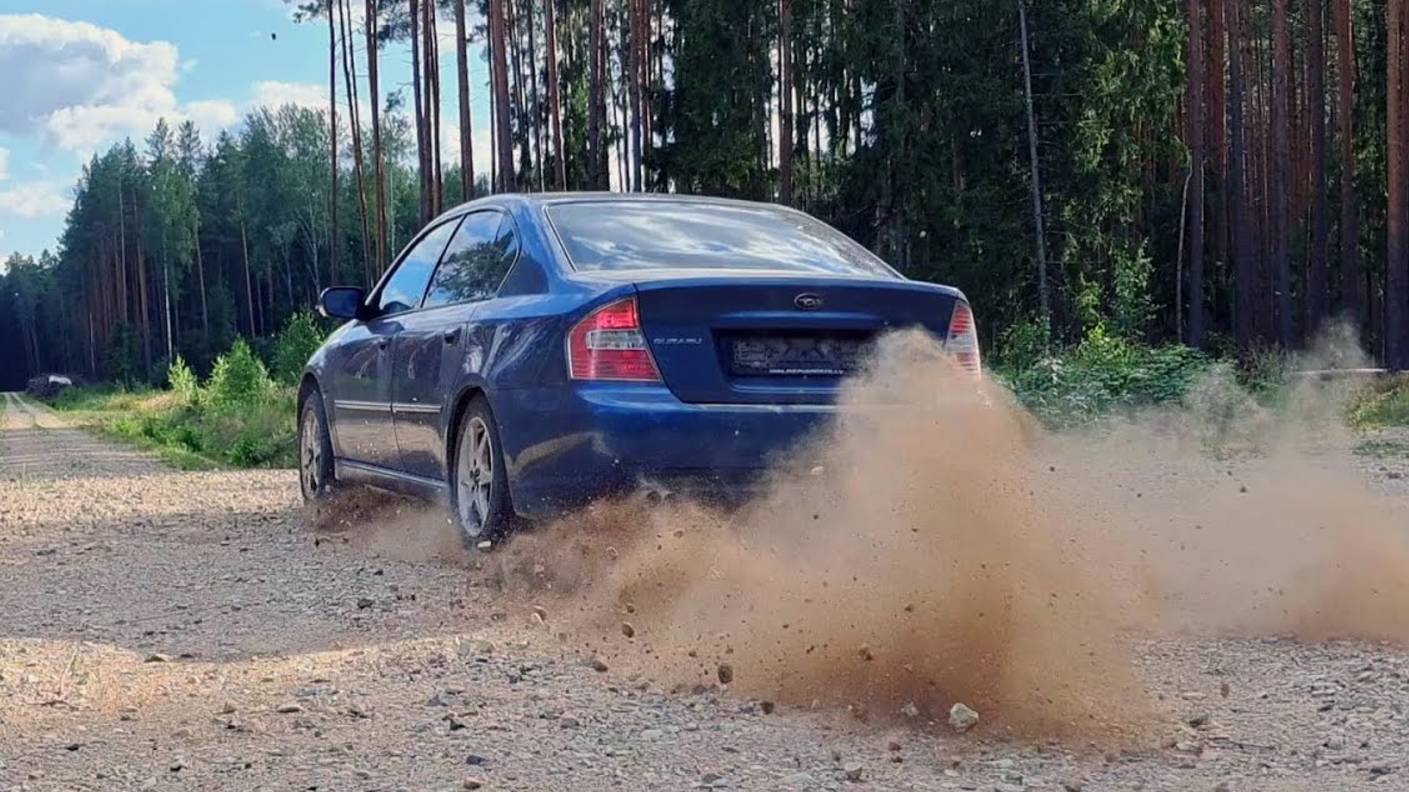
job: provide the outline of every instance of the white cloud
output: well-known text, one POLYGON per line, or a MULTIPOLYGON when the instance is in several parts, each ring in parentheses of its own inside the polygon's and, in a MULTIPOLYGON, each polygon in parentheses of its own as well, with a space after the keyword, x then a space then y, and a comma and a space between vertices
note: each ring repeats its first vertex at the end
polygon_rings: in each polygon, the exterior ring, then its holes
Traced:
POLYGON ((113 29, 35 14, 0 16, 0 72, 4 81, 4 99, 0 103, 0 131, 22 136, 39 134, 64 149, 86 154, 108 141, 145 134, 161 116, 173 121, 189 118, 215 125, 233 123, 235 112, 232 104, 216 101, 180 103, 173 90, 183 66, 175 45, 164 41, 132 42, 113 29))
POLYGON ((318 84, 275 81, 259 81, 253 85, 253 105, 275 108, 288 104, 322 110, 327 108, 328 98, 326 86, 318 84))
MULTIPOLYGON (((443 166, 449 167, 460 162, 460 127, 447 116, 442 116, 441 127, 440 150, 443 166)), ((490 129, 486 126, 477 126, 472 133, 471 142, 476 174, 488 177, 490 169, 491 145, 490 129)))
POLYGON ((71 201, 67 186, 64 182, 50 181, 23 182, 5 190, 0 190, 0 213, 15 215, 27 219, 35 219, 43 217, 62 217, 70 207, 71 201))
POLYGON ((10 151, 6 148, 0 146, 0 181, 4 181, 8 176, 8 162, 10 151))
POLYGON ((222 100, 198 100, 186 104, 184 108, 184 116, 194 122, 197 127, 206 132, 223 129, 233 126, 239 119, 239 112, 233 103, 222 100))

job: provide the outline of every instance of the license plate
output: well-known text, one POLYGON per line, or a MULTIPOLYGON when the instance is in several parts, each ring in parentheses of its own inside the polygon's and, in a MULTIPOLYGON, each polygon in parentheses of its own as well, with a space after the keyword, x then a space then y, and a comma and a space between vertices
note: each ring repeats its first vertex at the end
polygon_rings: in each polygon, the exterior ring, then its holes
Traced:
POLYGON ((735 339, 732 344, 732 371, 735 375, 750 376, 846 376, 859 370, 870 348, 870 343, 861 339, 820 336, 761 336, 735 339))

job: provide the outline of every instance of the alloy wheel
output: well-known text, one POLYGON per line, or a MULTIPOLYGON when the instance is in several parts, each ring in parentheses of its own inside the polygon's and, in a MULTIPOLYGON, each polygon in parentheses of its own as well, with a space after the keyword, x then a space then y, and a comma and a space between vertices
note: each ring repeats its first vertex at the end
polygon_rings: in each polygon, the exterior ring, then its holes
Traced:
POLYGON ((484 533, 489 524, 494 484, 494 457, 493 442, 488 426, 480 416, 472 416, 466 423, 461 436, 458 457, 458 469, 456 477, 458 513, 462 530, 473 539, 484 533))
POLYGON ((301 480, 305 497, 310 499, 319 495, 323 484, 322 476, 323 466, 323 447, 319 417, 315 408, 309 407, 304 410, 301 435, 301 446, 299 455, 301 480))

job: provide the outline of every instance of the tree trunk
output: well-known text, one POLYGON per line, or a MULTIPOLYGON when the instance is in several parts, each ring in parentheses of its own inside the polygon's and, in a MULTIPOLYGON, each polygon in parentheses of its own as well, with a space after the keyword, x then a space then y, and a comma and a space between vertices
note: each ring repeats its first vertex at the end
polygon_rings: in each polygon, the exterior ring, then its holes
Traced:
POLYGON ((1405 341, 1405 289, 1409 287, 1409 251, 1406 247, 1406 192, 1404 146, 1404 79, 1403 0, 1388 0, 1387 7, 1386 113, 1387 221, 1387 269, 1384 320, 1384 333, 1386 366, 1396 371, 1404 369, 1409 363, 1405 341))
POLYGON ((251 337, 257 335, 258 331, 255 321, 253 288, 248 255, 248 244, 245 219, 241 210, 240 225, 241 253, 244 273, 246 298, 249 324, 251 337))
POLYGON ((489 0, 493 90, 494 98, 495 146, 497 150, 497 189, 501 192, 509 191, 513 182, 512 144, 509 120, 510 107, 508 92, 506 47, 507 43, 503 4, 506 0, 489 0))
POLYGON ((605 189, 607 158, 603 143, 605 107, 604 83, 603 0, 590 0, 590 31, 589 35, 590 57, 588 128, 589 186, 595 190, 605 189))
POLYGON ((546 170, 545 148, 542 118, 542 106, 540 100, 537 60, 537 29, 534 18, 534 0, 527 0, 524 18, 524 22, 528 35, 528 56, 532 136, 536 163, 537 186, 540 191, 545 188, 546 170))
POLYGON ((375 182, 376 223, 375 264, 374 271, 379 277, 387 264, 387 223, 384 166, 380 119, 379 60, 377 0, 366 0, 366 26, 369 100, 371 113, 373 170, 375 182))
POLYGON ((1309 0, 1309 9, 1308 87, 1307 110, 1310 122, 1311 238, 1306 301, 1308 334, 1317 332, 1324 321, 1328 310, 1327 266, 1328 227, 1327 222, 1326 170, 1325 77, 1324 26, 1325 0, 1309 0))
POLYGON ((1031 65, 1029 51, 1026 8, 1026 0, 1018 0, 1020 39, 1022 54, 1030 171, 1030 183, 1034 229, 1036 240, 1037 285, 1039 301, 1039 313, 1044 326, 1050 330, 1051 316, 1044 229, 1037 130, 1031 83, 1031 65))
POLYGON ((1245 0, 1227 0, 1225 10, 1230 41, 1228 46, 1229 74, 1228 120, 1230 140, 1229 163, 1227 186, 1232 214, 1231 230, 1233 241, 1234 281, 1234 323, 1236 343, 1240 349, 1247 350, 1253 341, 1256 279, 1251 234, 1246 162, 1246 139, 1244 123, 1243 27, 1242 20, 1245 0))
POLYGON ((566 172, 566 157, 563 145, 560 91, 557 57, 556 6, 557 0, 545 0, 545 36, 550 124, 553 144, 556 186, 557 190, 567 190, 566 172))
POLYGON ((409 0, 410 24, 410 34, 412 53, 412 79, 417 152, 419 194, 419 224, 424 225, 431 217, 430 172, 429 159, 427 155, 427 137, 426 116, 422 87, 421 14, 418 0, 409 0))
MULTIPOLYGON (((330 235, 330 270, 335 280, 337 277, 338 206, 337 103, 336 82, 337 62, 337 38, 334 19, 334 0, 327 0, 329 43, 329 85, 330 91, 329 120, 330 176, 329 212, 331 230, 330 235)), ((241 222, 242 246, 245 235, 243 216, 241 222)), ((251 333, 253 334, 253 312, 251 308, 251 333)), ((246 259, 246 271, 248 267, 246 259)))
POLYGON ((145 333, 144 338, 144 371, 146 376, 150 378, 152 366, 152 360, 149 323, 150 319, 150 312, 148 288, 146 283, 147 265, 143 250, 143 237, 139 230, 143 227, 140 203, 134 190, 133 202, 134 230, 139 232, 134 234, 135 244, 135 262, 139 272, 139 277, 142 283, 142 290, 140 302, 142 307, 142 322, 145 333))
POLYGON ((170 286, 170 269, 167 254, 163 251, 162 256, 163 284, 162 288, 163 294, 166 351, 168 366, 173 358, 174 346, 171 297, 170 286))
POLYGON ((1271 235, 1276 298, 1278 342, 1285 349, 1291 348, 1294 339, 1289 251, 1288 193, 1292 186, 1289 182, 1289 136, 1288 117, 1291 82, 1291 62, 1287 15, 1287 0, 1273 0, 1272 36, 1273 40, 1273 68, 1271 158, 1271 235))
POLYGON ((628 189, 639 192, 642 187, 642 164, 641 149, 643 120, 642 116, 641 57, 640 42, 643 35, 639 0, 629 0, 627 7, 628 21, 627 50, 624 67, 629 96, 630 114, 629 128, 631 152, 629 173, 630 181, 628 189))
POLYGON ((424 0, 422 7, 424 15, 422 53, 425 60, 424 75, 426 98, 427 149, 429 190, 429 216, 434 217, 443 210, 443 169, 441 151, 441 93, 439 43, 437 32, 437 12, 434 0, 424 0))
POLYGON ((506 53, 512 78, 510 82, 512 106, 513 110, 511 130, 519 132, 514 141, 519 143, 519 165, 514 183, 514 189, 522 189, 531 182, 533 163, 531 148, 531 135, 526 123, 529 117, 526 101, 525 80, 523 69, 523 56, 519 31, 519 19, 514 0, 505 0, 505 28, 508 48, 506 53))
POLYGON ((193 230, 201 308, 203 343, 208 343, 209 337, 209 325, 207 296, 200 236, 200 216, 198 210, 193 217, 193 230))
POLYGON ((1358 251, 1359 226, 1356 182, 1354 140, 1355 56, 1351 0, 1335 0, 1337 45, 1338 119, 1341 153, 1340 180, 1340 231, 1341 309, 1354 326, 1358 327, 1364 316, 1364 304, 1362 296, 1361 273, 1358 251))
POLYGON ((1189 346, 1197 348, 1203 344, 1204 322, 1203 287, 1204 269, 1204 171, 1205 149, 1204 110, 1204 39, 1202 25, 1202 12, 1199 0, 1185 0, 1189 27, 1188 48, 1188 89, 1186 107, 1186 115, 1188 126, 1187 139, 1190 150, 1188 205, 1189 247, 1187 336, 1184 340, 1189 346))
POLYGON ((793 153, 794 137, 793 98, 792 81, 793 77, 791 19, 791 0, 779 0, 780 39, 779 44, 779 77, 778 84, 780 96, 779 109, 780 132, 778 137, 780 182, 779 187, 779 202, 785 205, 793 205, 793 153))
POLYGON ((342 17, 341 24, 343 43, 343 63, 349 121, 351 132, 355 177, 362 236, 362 251, 365 279, 368 287, 374 284, 376 275, 371 262, 371 247, 362 142, 353 52, 351 12, 351 0, 338 0, 342 17))
MULTIPOLYGON (((1225 0, 1209 0, 1206 17, 1207 47, 1204 68, 1205 86, 1205 125, 1207 146, 1206 159, 1211 160, 1212 167, 1205 170, 1205 191, 1213 193, 1214 215, 1212 226, 1213 240, 1210 246, 1214 254, 1215 279, 1220 281, 1227 276, 1229 263, 1229 209, 1227 189, 1228 174, 1226 128, 1227 93, 1225 80, 1226 48, 1226 25, 1225 0)), ((1209 312, 1216 317, 1216 310, 1209 312)))
POLYGON ((639 0, 640 25, 642 35, 639 45, 640 53, 641 89, 640 108, 642 132, 641 153, 642 191, 649 189, 648 171, 651 159, 648 154, 653 147, 651 88, 653 83, 651 68, 652 61, 651 54, 652 28, 651 0, 639 0))
POLYGON ((468 201, 474 198, 474 179, 472 137, 472 126, 465 15, 465 0, 454 0, 455 12, 457 75, 459 111, 462 199, 468 201))

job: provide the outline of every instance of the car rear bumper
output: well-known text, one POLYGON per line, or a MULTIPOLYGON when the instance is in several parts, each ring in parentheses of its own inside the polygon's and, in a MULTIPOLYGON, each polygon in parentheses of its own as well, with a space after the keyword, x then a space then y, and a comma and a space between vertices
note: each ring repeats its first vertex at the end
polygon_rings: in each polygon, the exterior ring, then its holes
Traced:
POLYGON ((775 465, 801 465, 805 461, 787 458, 787 452, 828 423, 837 412, 833 405, 727 404, 715 405, 683 403, 663 386, 629 383, 591 383, 568 389, 531 389, 502 392, 494 405, 507 461, 515 509, 526 517, 541 518, 562 513, 599 497, 644 488, 672 493, 729 497, 757 489, 763 474, 775 465))

